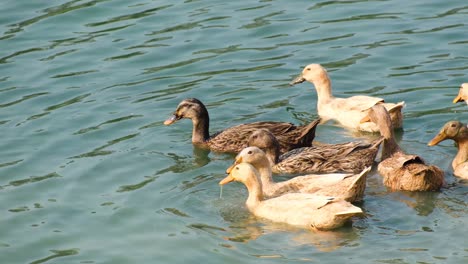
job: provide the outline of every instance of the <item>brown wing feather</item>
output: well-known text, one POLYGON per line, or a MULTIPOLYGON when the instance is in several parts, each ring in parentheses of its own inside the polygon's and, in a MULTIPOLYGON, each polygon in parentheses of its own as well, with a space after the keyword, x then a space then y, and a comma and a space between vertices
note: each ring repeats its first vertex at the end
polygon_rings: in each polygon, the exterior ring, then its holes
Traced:
POLYGON ((380 139, 372 143, 353 142, 329 145, 323 145, 296 149, 289 152, 284 155, 280 156, 280 162, 274 166, 273 171, 280 173, 288 173, 292 174, 299 173, 331 173, 336 172, 359 173, 365 168, 372 165, 377 154, 381 140, 380 139))
POLYGON ((285 152, 298 147, 307 146, 311 146, 313 138, 315 137, 315 129, 319 121, 315 120, 306 126, 297 126, 291 123, 283 122, 264 122, 256 122, 247 124, 243 124, 228 128, 213 135, 209 139, 208 144, 212 150, 226 152, 239 152, 247 146, 249 136, 254 131, 258 129, 267 129, 275 135, 280 143, 281 147, 281 152, 285 152))

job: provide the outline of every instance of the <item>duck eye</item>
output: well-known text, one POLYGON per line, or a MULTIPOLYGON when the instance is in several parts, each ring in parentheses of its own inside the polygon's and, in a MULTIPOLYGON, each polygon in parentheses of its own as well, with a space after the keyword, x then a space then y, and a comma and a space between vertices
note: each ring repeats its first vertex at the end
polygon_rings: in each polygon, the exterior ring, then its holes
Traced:
POLYGON ((236 166, 236 168, 235 166, 236 170, 239 170, 239 167, 236 166))
POLYGON ((252 151, 248 151, 248 154, 252 154, 252 151))
POLYGON ((456 124, 451 124, 452 129, 453 128, 456 127, 456 124))
POLYGON ((305 69, 308 71, 309 71, 312 69, 310 68, 305 69))

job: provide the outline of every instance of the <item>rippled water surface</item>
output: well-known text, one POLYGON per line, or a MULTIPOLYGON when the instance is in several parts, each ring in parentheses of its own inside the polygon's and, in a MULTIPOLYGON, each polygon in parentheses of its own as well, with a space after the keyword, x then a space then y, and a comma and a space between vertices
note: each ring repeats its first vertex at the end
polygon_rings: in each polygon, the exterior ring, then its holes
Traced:
MULTIPOLYGON (((466 241, 467 211, 467 184, 454 177, 450 164, 457 150, 451 141, 429 149, 426 144, 447 120, 466 120, 468 108, 465 104, 451 104, 461 82, 468 82, 468 4, 465 0, 431 1, 352 1, 179 1, 55 0, 51 1, 2 1, 0 23, 0 252, 1 263, 275 263, 302 262, 325 263, 468 263, 468 249, 466 241), (368 217, 355 219, 352 224, 333 232, 313 232, 273 224, 253 218, 245 209, 246 190, 239 184, 226 185, 221 199, 218 183, 233 160, 231 155, 214 153, 195 148, 191 143, 191 123, 185 120, 166 128, 163 122, 183 98, 196 97, 205 102, 210 111, 212 132, 239 123, 261 120, 282 120, 300 124, 316 118, 316 94, 311 83, 290 87, 288 83, 308 63, 322 63, 330 72, 336 97, 366 94, 383 97, 388 101, 406 101, 404 131, 398 134, 400 145, 409 152, 417 154, 446 170, 447 186, 439 193, 388 192, 382 184, 381 177, 374 171, 368 179, 365 201, 362 206, 368 217)), ((318 127, 317 141, 342 142, 367 138, 329 123, 318 127)))

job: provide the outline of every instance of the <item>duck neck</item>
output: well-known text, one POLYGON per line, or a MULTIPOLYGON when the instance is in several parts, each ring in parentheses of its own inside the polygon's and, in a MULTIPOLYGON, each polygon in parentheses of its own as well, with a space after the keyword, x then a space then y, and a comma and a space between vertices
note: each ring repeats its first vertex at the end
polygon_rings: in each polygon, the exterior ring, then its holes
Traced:
POLYGON ((249 178, 249 179, 245 184, 247 188, 248 192, 248 197, 246 201, 246 206, 251 210, 257 206, 263 199, 262 185, 261 183, 256 176, 249 178))
POLYGON ((452 164, 453 168, 454 168, 460 164, 468 161, 468 138, 465 139, 457 141, 458 145, 458 152, 454 159, 452 164))
POLYGON ((272 167, 278 163, 279 159, 279 154, 280 156, 279 149, 279 148, 272 147, 270 148, 264 149, 266 155, 269 161, 271 167, 272 167))
POLYGON ((254 165, 256 167, 260 174, 261 185, 264 193, 269 193, 273 189, 275 184, 272 178, 272 172, 271 167, 269 161, 266 159, 254 165))
POLYGON ((381 134, 384 138, 382 150, 382 158, 380 159, 384 160, 392 156, 396 153, 398 152, 402 152, 401 148, 400 148, 395 139, 393 130, 392 129, 391 122, 389 118, 386 118, 384 123, 379 125, 380 132, 381 134))
POLYGON ((329 78, 327 73, 324 74, 326 74, 326 78, 322 78, 313 82, 317 92, 318 104, 327 103, 334 98, 332 94, 332 91, 331 82, 329 78))
POLYGON ((193 127, 192 136, 192 142, 195 143, 205 143, 209 138, 209 118, 208 113, 204 113, 206 114, 202 114, 199 116, 192 118, 193 127))

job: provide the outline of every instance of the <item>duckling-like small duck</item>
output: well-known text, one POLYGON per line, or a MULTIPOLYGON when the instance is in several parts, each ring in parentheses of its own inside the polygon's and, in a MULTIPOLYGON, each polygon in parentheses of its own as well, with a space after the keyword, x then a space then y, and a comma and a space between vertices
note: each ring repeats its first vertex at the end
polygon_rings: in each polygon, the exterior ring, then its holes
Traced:
POLYGON ((304 126, 297 126, 291 123, 285 122, 275 122, 271 121, 243 124, 228 128, 222 131, 216 133, 210 136, 209 131, 209 117, 208 112, 204 104, 199 100, 195 98, 189 98, 182 101, 178 106, 173 115, 164 122, 165 125, 170 125, 183 118, 191 119, 193 124, 192 143, 209 148, 214 151, 221 152, 231 152, 236 153, 242 150, 247 144, 250 134, 257 129, 264 128, 268 129, 277 137, 280 144, 280 151, 285 152, 298 147, 311 146, 313 140, 315 136, 315 131, 320 119, 315 120, 304 126))
POLYGON ((243 162, 251 164, 259 171, 260 179, 262 186, 263 195, 266 197, 275 197, 292 192, 311 193, 329 196, 333 196, 351 202, 361 201, 364 195, 366 184, 366 177, 372 167, 365 168, 357 174, 333 173, 335 174, 308 175, 295 177, 285 181, 273 182, 270 163, 265 153, 257 147, 247 147, 240 152, 236 157, 234 164, 227 169, 225 173, 230 173, 232 169, 238 164, 243 162))
POLYGON ((447 139, 451 139, 457 142, 458 152, 452 162, 452 166, 454 171, 454 175, 464 179, 468 179, 468 126, 465 124, 458 121, 448 121, 443 127, 440 131, 428 144, 430 146, 436 145, 440 142, 447 139))
POLYGON ((317 92, 317 111, 321 119, 323 123, 331 119, 335 120, 345 127, 361 131, 374 132, 379 132, 377 124, 370 122, 361 123, 362 118, 366 116, 366 112, 364 111, 377 104, 382 104, 387 108, 390 114, 394 129, 401 128, 403 120, 402 109, 405 102, 393 103, 385 103, 383 98, 359 95, 346 98, 337 98, 332 95, 331 81, 326 70, 319 64, 310 64, 305 67, 300 75, 293 80, 289 85, 293 85, 307 81, 313 83, 317 92))
POLYGON ((263 194, 262 185, 259 181, 258 171, 249 163, 241 163, 234 166, 227 177, 219 182, 221 186, 233 181, 238 181, 242 183, 247 187, 248 193, 248 197, 246 203, 248 210, 256 216, 262 218, 275 222, 284 223, 305 228, 319 230, 332 230, 340 227, 353 216, 363 214, 362 208, 357 207, 346 201, 329 196, 301 193, 290 193, 271 199, 265 200, 263 194))
POLYGON ((464 102, 466 102, 468 105, 468 83, 463 83, 460 88, 459 91, 458 95, 454 98, 453 103, 464 102))
POLYGON ((416 155, 405 154, 395 140, 390 117, 384 106, 380 105, 375 105, 370 110, 366 118, 370 118, 374 123, 379 124, 380 132, 384 139, 382 146, 382 154, 381 161, 378 166, 378 170, 384 179, 384 184, 392 190, 419 191, 432 191, 439 190, 444 183, 444 172, 439 168, 433 165, 426 165, 422 158, 416 155))
POLYGON ((286 174, 311 173, 334 173, 338 172, 355 173, 359 173, 368 167, 372 166, 379 149, 380 144, 383 140, 383 136, 370 143, 358 142, 352 142, 336 144, 322 144, 317 146, 305 147, 294 149, 281 155, 279 149, 279 143, 273 134, 269 131, 265 129, 258 129, 251 134, 248 145, 258 147, 266 153, 272 167, 272 172, 286 174))

